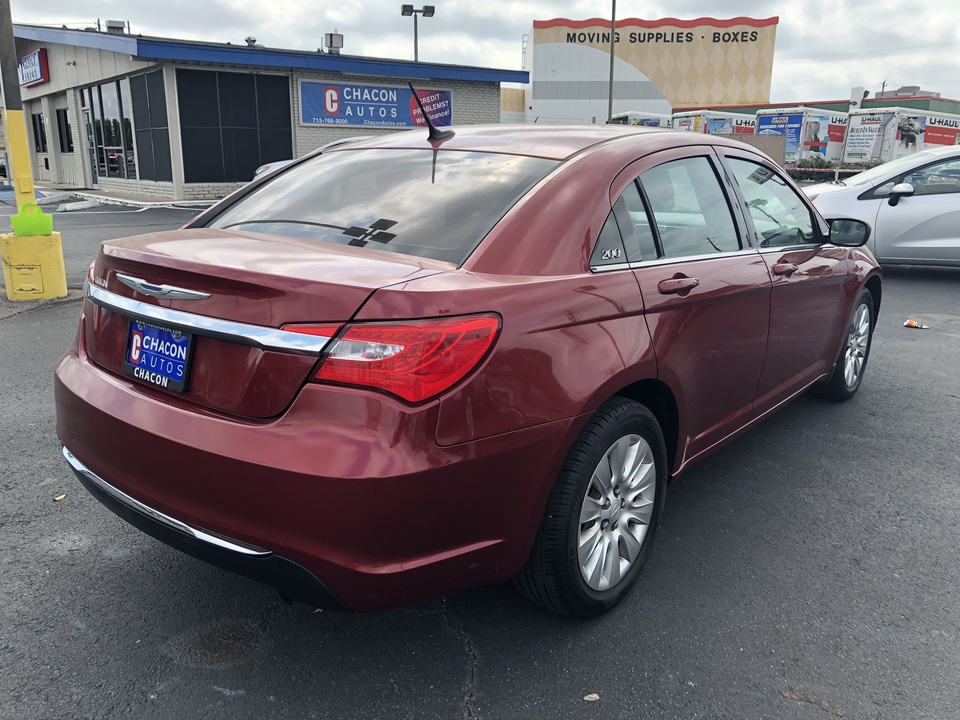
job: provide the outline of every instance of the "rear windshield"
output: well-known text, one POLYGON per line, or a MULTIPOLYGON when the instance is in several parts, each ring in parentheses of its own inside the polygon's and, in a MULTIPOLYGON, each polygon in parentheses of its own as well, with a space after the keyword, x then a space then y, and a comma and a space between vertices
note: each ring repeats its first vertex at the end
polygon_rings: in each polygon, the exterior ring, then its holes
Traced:
POLYGON ((208 227, 281 235, 382 250, 461 264, 517 200, 559 164, 555 160, 500 154, 452 151, 370 149, 341 151, 324 154, 281 172, 215 218, 208 227))

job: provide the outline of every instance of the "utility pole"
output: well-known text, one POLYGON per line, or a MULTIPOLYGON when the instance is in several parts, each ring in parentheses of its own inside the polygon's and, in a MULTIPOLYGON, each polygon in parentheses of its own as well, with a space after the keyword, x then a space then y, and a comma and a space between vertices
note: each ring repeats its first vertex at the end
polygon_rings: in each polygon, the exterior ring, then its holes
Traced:
POLYGON ((610 62, 609 85, 608 118, 608 122, 612 119, 613 113, 614 83, 615 42, 616 24, 615 18, 616 10, 616 0, 612 0, 610 41, 610 62))
POLYGON ((11 13, 10 0, 0 0, 0 79, 2 83, 6 129, 11 163, 12 167, 8 169, 8 175, 14 187, 17 209, 25 203, 34 203, 35 198, 25 122, 22 105, 17 67, 17 59, 11 13))

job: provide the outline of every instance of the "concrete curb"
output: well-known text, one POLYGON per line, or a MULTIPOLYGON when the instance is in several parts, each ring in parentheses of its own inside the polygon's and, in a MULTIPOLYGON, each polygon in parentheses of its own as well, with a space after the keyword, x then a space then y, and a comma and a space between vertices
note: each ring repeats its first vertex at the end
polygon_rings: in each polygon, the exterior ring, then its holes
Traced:
POLYGON ((5 286, 0 283, 0 320, 2 320, 40 308, 82 300, 83 293, 82 289, 69 289, 66 297, 42 300, 12 301, 7 299, 5 286))
POLYGON ((44 207, 48 205, 52 205, 56 203, 59 203, 70 198, 74 197, 73 193, 67 192, 63 192, 40 197, 37 200, 37 205, 44 207))
POLYGON ((59 213, 88 209, 101 206, 101 203, 93 200, 82 200, 71 202, 63 203, 58 206, 54 212, 59 213))

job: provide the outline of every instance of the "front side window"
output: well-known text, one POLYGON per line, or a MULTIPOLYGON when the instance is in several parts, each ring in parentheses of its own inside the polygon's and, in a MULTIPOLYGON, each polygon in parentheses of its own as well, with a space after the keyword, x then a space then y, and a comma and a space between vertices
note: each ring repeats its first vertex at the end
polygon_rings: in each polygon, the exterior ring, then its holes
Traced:
POLYGON ((952 159, 924 167, 906 174, 903 181, 913 185, 916 196, 925 195, 951 194, 960 192, 960 160, 953 158, 952 159))
POLYGON ((475 152, 371 149, 334 151, 317 156, 277 174, 215 218, 208 226, 225 229, 282 235, 400 253, 461 264, 501 218, 529 190, 559 163, 542 158, 475 152))
POLYGON ((663 255, 667 258, 707 255, 740 250, 740 245, 734 220, 724 191, 709 159, 705 157, 692 157, 661 164, 641 174, 639 181, 649 203, 659 236, 663 255))
POLYGON ((820 238, 814 226, 811 211, 798 194, 774 171, 760 164, 738 158, 728 157, 727 161, 743 195, 762 247, 780 247, 820 243, 820 238))

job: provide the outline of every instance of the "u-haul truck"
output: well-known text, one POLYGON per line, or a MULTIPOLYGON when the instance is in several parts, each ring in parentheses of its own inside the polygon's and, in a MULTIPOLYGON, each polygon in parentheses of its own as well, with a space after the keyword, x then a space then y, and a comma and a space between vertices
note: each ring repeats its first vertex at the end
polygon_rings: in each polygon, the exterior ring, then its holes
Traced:
POLYGON ((850 115, 846 144, 843 156, 844 163, 886 162, 930 147, 960 145, 960 115, 897 107, 854 110, 850 115))
POLYGON ((754 134, 756 126, 756 116, 740 113, 709 110, 674 112, 673 119, 673 128, 676 129, 709 134, 729 135, 754 134))
POLYGON ((820 109, 799 106, 790 108, 764 109, 757 111, 757 123, 756 134, 761 135, 786 135, 785 164, 792 165, 803 159, 809 159, 819 156, 831 162, 839 162, 843 155, 844 140, 848 121, 847 113, 829 111, 820 109))
POLYGON ((668 114, 652 112, 636 111, 629 111, 614 114, 607 122, 607 124, 613 124, 632 125, 648 127, 662 127, 667 128, 671 127, 672 116, 668 114))

